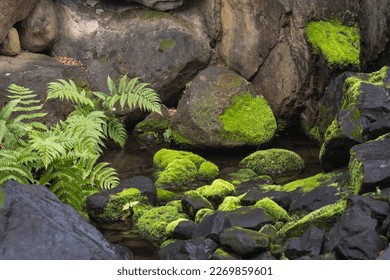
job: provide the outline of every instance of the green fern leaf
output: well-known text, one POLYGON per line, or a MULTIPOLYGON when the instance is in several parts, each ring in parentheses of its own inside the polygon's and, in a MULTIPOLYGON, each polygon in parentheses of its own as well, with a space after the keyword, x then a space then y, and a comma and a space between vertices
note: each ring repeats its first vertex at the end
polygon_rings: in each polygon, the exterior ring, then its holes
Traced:
POLYGON ((5 106, 4 105, 0 111, 0 120, 8 121, 11 115, 15 110, 15 109, 18 104, 20 100, 21 99, 10 100, 5 106))
POLYGON ((13 96, 15 95, 24 96, 29 95, 33 93, 33 91, 27 88, 20 86, 17 85, 13 83, 14 84, 9 85, 7 91, 13 94, 13 96))
POLYGON ((32 135, 30 142, 31 146, 32 149, 37 151, 37 152, 41 158, 45 167, 46 168, 47 168, 49 164, 53 162, 55 160, 66 154, 66 151, 64 147, 59 143, 59 139, 57 137, 53 136, 45 137, 45 134, 40 134, 38 135, 32 135))
POLYGON ((92 92, 93 96, 94 95, 104 102, 106 101, 109 96, 105 93, 103 92, 92 92))
POLYGON ((125 145, 127 138, 127 133, 124 122, 120 119, 118 118, 112 117, 108 119, 107 126, 107 133, 109 137, 117 143, 123 148, 125 145))
POLYGON ((27 184, 34 181, 33 177, 30 171, 27 167, 22 164, 14 162, 2 162, 0 165, 0 177, 9 176, 7 175, 12 175, 19 178, 24 178, 19 180, 19 182, 26 184, 27 184))
POLYGON ((117 88, 113 80, 112 80, 110 76, 108 76, 107 79, 107 84, 111 95, 114 96, 112 95, 117 95, 118 93, 117 88))
POLYGON ((66 81, 66 80, 61 79, 54 82, 48 83, 47 100, 52 99, 56 99, 56 98, 61 100, 66 99, 74 103, 79 106, 88 106, 94 109, 94 104, 91 99, 85 96, 85 92, 83 89, 80 93, 75 83, 71 80, 66 81))
POLYGON ((90 177, 91 186, 92 185, 96 185, 98 188, 103 189, 110 189, 119 185, 119 179, 116 170, 110 167, 106 167, 110 164, 103 161, 95 166, 91 172, 90 177))
POLYGON ((127 75, 123 75, 120 80, 118 88, 118 92, 121 96, 124 93, 127 85, 127 75))

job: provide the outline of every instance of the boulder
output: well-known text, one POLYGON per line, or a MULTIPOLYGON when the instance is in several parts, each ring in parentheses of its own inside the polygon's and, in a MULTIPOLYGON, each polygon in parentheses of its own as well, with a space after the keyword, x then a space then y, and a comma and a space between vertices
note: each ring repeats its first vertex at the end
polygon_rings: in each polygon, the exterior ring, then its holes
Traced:
POLYGON ((58 25, 57 24, 57 18, 53 0, 39 0, 36 4, 30 14, 26 19, 22 21, 18 27, 20 38, 20 42, 22 49, 27 50, 33 52, 41 52, 45 50, 53 44, 57 36, 58 25))
POLYGON ((227 228, 231 227, 231 225, 230 220, 225 216, 227 215, 223 212, 219 212, 219 211, 205 217, 199 224, 192 237, 194 238, 201 237, 210 238, 215 241, 219 243, 219 240, 221 232, 227 228))
POLYGON ((181 200, 181 204, 183 211, 184 212, 192 219, 194 219, 197 212, 201 209, 207 208, 209 209, 213 209, 213 205, 204 197, 198 192, 194 190, 192 190, 184 193, 181 200))
POLYGON ((339 199, 339 191, 335 188, 331 186, 320 186, 309 192, 302 195, 302 196, 298 197, 294 200, 292 202, 289 208, 289 213, 298 212, 307 212, 305 213, 311 212, 320 208, 327 205, 336 203, 339 199))
POLYGON ((376 260, 390 260, 390 247, 387 247, 384 251, 380 253, 379 257, 376 258, 376 260))
POLYGON ((285 256, 289 259, 296 259, 300 258, 304 256, 313 257, 318 257, 321 253, 322 246, 325 234, 325 231, 322 230, 315 227, 308 229, 300 238, 294 238, 288 239, 285 244, 285 248, 284 252, 285 256))
POLYGON ((352 207, 358 207, 369 215, 370 215, 378 221, 378 224, 383 224, 385 220, 389 220, 390 212, 390 208, 389 203, 370 197, 364 196, 353 195, 348 198, 348 199, 347 203, 352 207))
POLYGON ((161 260, 206 260, 210 258, 214 252, 218 248, 218 244, 211 239, 207 238, 198 238, 186 241, 181 240, 170 244, 160 250, 159 255, 161 260))
POLYGON ((267 143, 273 138, 276 128, 276 122, 272 112, 264 98, 256 93, 250 83, 239 75, 227 69, 215 66, 211 66, 201 72, 194 78, 183 96, 180 100, 175 114, 172 119, 171 126, 173 133, 173 140, 179 145, 196 147, 201 148, 228 148, 251 145, 259 145, 267 143))
MULTIPOLYGON (((192 235, 195 230, 197 225, 192 221, 190 220, 183 219, 179 219, 178 222, 171 222, 174 223, 173 227, 174 227, 169 233, 171 237, 171 238, 176 239, 188 240, 192 238, 192 235)), ((170 225, 167 226, 167 231, 171 230, 169 229, 170 225)))
POLYGON ((303 195, 302 194, 299 190, 289 191, 290 192, 283 191, 269 190, 271 191, 264 190, 257 188, 253 189, 252 189, 245 194, 246 195, 241 198, 241 204, 244 205, 252 205, 261 200, 262 199, 267 198, 267 197, 271 199, 283 208, 288 210, 292 201, 298 196, 298 197, 303 195))
POLYGON ((0 230, 1 234, 0 249, 0 259, 12 259, 21 260, 25 259, 54 260, 110 259, 127 259, 129 254, 127 250, 109 244, 107 240, 75 210, 69 206, 59 201, 56 196, 45 187, 34 185, 24 185, 10 181, 3 187, 4 197, 4 204, 0 211, 0 230))
POLYGON ((216 179, 210 184, 212 185, 207 185, 197 188, 196 191, 210 201, 216 208, 224 201, 225 197, 234 195, 235 193, 235 186, 230 183, 224 180, 220 179, 216 179))
POLYGON ((358 206, 354 206, 347 209, 343 215, 339 219, 336 223, 325 236, 324 253, 329 253, 334 251, 339 258, 343 259, 364 260, 368 260, 378 258, 379 254, 385 247, 385 243, 376 231, 377 221, 371 217, 370 213, 365 212, 358 206))
POLYGON ((233 255, 221 248, 218 248, 210 258, 210 260, 237 260, 237 257, 233 255))
POLYGON ((21 49, 20 44, 19 35, 16 29, 12 27, 4 40, 0 45, 0 55, 15 56, 20 53, 21 49))
POLYGON ((247 207, 243 207, 233 210, 224 212, 227 219, 231 225, 231 226, 235 226, 248 229, 257 230, 268 224, 273 224, 277 221, 264 210, 257 207, 249 206, 247 207))
POLYGON ((381 137, 376 140, 367 142, 366 143, 354 146, 351 150, 351 158, 349 163, 350 179, 351 186, 354 194, 359 194, 374 191, 378 188, 387 188, 390 181, 390 171, 388 167, 390 164, 390 149, 386 147, 390 144, 390 134, 386 134, 385 136, 381 137))
MULTIPOLYGON (((129 6, 124 7, 110 1, 99 7, 100 12, 96 13, 96 8, 88 6, 83 0, 60 0, 55 2, 58 19, 59 35, 52 49, 52 55, 73 57, 82 62, 89 71, 94 90, 107 92, 106 78, 109 74, 114 80, 125 74, 131 77, 140 77, 143 82, 149 83, 159 94, 163 102, 171 102, 176 99, 179 93, 196 73, 200 69, 208 64, 210 56, 210 47, 205 39, 196 35, 189 24, 168 13, 129 6)), ((127 114, 127 111, 118 111, 117 114, 127 114)))
MULTIPOLYGON (((58 79, 71 79, 80 85, 88 85, 88 76, 86 70, 78 66, 61 63, 55 59, 46 55, 22 52, 16 57, 10 57, 0 56, 0 86, 1 90, 0 99, 0 105, 7 101, 5 89, 12 83, 31 89, 39 96, 36 97, 43 101, 46 99, 46 93, 47 83, 52 82, 58 79)), ((68 101, 51 100, 43 102, 43 110, 48 113, 42 120, 45 124, 50 126, 55 123, 60 119, 64 119, 73 110, 73 106, 68 101)))
POLYGON ((127 2, 133 2, 141 4, 149 8, 158 10, 162 11, 166 11, 176 9, 182 6, 183 4, 183 0, 127 0, 127 2))

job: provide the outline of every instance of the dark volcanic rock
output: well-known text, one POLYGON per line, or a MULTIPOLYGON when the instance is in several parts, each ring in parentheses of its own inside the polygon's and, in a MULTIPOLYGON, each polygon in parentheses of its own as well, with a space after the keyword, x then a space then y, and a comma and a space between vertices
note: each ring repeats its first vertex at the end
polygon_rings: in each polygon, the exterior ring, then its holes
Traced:
POLYGON ((274 224, 275 220, 267 214, 266 214, 262 208, 252 207, 243 207, 233 210, 225 212, 226 217, 232 226, 235 226, 247 229, 259 230, 262 227, 267 224, 274 224))
POLYGON ((285 245, 285 250, 284 252, 287 258, 292 259, 296 259, 304 256, 313 257, 317 257, 320 255, 325 234, 325 231, 322 230, 315 227, 308 229, 300 238, 292 238, 288 240, 285 245))
POLYGON ((179 222, 172 233, 172 238, 177 239, 182 239, 184 240, 191 239, 192 235, 195 230, 197 226, 193 221, 189 220, 190 221, 183 221, 179 222))
POLYGON ((198 210, 205 208, 213 209, 213 205, 204 197, 202 195, 195 191, 189 191, 183 194, 182 198, 181 203, 183 211, 184 212, 191 218, 194 219, 195 216, 198 210))
POLYGON ((384 251, 377 259, 378 260, 390 260, 390 247, 387 247, 384 251))
POLYGON ((376 231, 377 221, 371 217, 371 215, 357 206, 353 206, 345 211, 345 212, 326 235, 324 245, 324 253, 329 253, 334 251, 339 258, 344 259, 364 260, 377 258, 380 252, 386 247, 384 242, 376 231))
POLYGON ((335 203, 339 200, 338 193, 339 191, 333 187, 327 186, 320 186, 309 192, 304 194, 300 197, 298 197, 290 204, 289 212, 296 212, 300 211, 311 212, 324 206, 335 203))
POLYGON ((160 259, 165 260, 206 260, 210 258, 214 252, 219 246, 211 239, 207 238, 197 238, 187 241, 177 241, 168 245, 162 249, 159 253, 160 259))
POLYGON ((388 202, 377 200, 373 198, 365 196, 359 196, 355 195, 348 198, 348 204, 352 207, 358 207, 362 210, 373 216, 378 222, 382 223, 390 214, 390 207, 388 202))
POLYGON ((231 223, 224 212, 216 212, 212 214, 207 216, 206 216, 198 226, 194 233, 193 234, 193 238, 202 237, 210 238, 217 242, 219 241, 219 236, 224 229, 231 227, 231 223))
POLYGON ((10 181, 3 187, 4 197, 4 204, 0 211, 0 259, 32 259, 71 260, 94 259, 127 259, 129 252, 122 248, 111 245, 103 236, 78 213, 71 207, 60 202, 56 196, 45 187, 34 185, 23 185, 10 181))
POLYGON ((252 205, 256 203, 258 201, 266 197, 270 198, 278 204, 283 208, 287 210, 288 210, 291 204, 291 202, 301 196, 302 196, 302 194, 299 190, 295 190, 290 192, 270 191, 265 191, 260 188, 255 188, 257 189, 251 189, 241 200, 242 205, 252 205))

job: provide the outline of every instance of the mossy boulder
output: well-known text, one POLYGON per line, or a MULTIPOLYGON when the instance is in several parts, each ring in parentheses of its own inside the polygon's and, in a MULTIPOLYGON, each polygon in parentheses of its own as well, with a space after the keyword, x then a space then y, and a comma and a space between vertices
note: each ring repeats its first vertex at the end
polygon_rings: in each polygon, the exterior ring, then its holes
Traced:
POLYGON ((176 195, 174 192, 167 190, 159 188, 156 188, 157 196, 157 203, 166 203, 171 201, 175 199, 176 195))
POLYGON ((160 244, 169 237, 166 235, 167 227, 170 223, 182 218, 183 219, 189 219, 184 213, 180 213, 176 207, 172 206, 162 206, 160 207, 156 207, 149 210, 142 214, 136 223, 135 228, 146 238, 158 244, 160 244))
POLYGON ((210 215, 215 212, 214 211, 214 210, 208 208, 204 208, 197 211, 197 212, 194 219, 195 223, 197 224, 201 223, 203 219, 209 215, 210 215))
POLYGON ((240 197, 232 196, 228 196, 224 198, 223 202, 219 205, 217 210, 220 211, 229 211, 234 210, 241 207, 240 199, 241 199, 240 197))
POLYGON ((267 197, 258 201, 255 205, 255 206, 260 208, 264 210, 266 214, 267 214, 272 217, 275 221, 280 221, 284 222, 288 221, 289 217, 289 216, 286 210, 284 209, 271 199, 267 197))
POLYGON ((199 168, 199 178, 203 180, 213 180, 217 178, 219 174, 219 170, 218 166, 213 163, 209 161, 206 161, 201 164, 199 168))
POLYGON ((276 129, 276 121, 271 109, 265 99, 256 93, 253 87, 249 82, 239 75, 228 69, 219 67, 212 66, 199 73, 194 79, 179 102, 176 113, 173 117, 171 124, 174 136, 173 139, 177 144, 181 144, 204 148, 215 148, 236 147, 250 145, 261 145, 269 142, 274 136, 276 129))
POLYGON ((188 159, 194 163, 197 168, 199 168, 202 163, 206 161, 204 158, 193 153, 185 151, 166 149, 160 149, 160 150, 156 152, 153 158, 153 162, 156 166, 157 168, 161 169, 161 170, 166 168, 168 164, 174 160, 179 159, 188 159))
POLYGON ((187 215, 193 219, 194 219, 198 211, 205 208, 210 209, 214 209, 213 205, 203 196, 198 192, 194 190, 191 190, 184 193, 181 200, 182 209, 187 215))
POLYGON ((308 40, 311 44, 315 55, 321 53, 332 68, 344 68, 351 66, 359 69, 360 63, 360 34, 357 26, 347 26, 339 21, 334 20, 332 21, 315 21, 308 23, 306 30, 308 40))
POLYGON ((217 206, 226 198, 224 197, 230 196, 235 194, 235 186, 230 183, 224 180, 220 179, 217 179, 213 181, 211 185, 206 185, 199 188, 197 190, 199 193, 210 201, 216 206, 217 206))
POLYGON ((194 163, 188 159, 177 159, 168 164, 168 165, 165 169, 157 174, 157 179, 155 183, 156 187, 171 186, 177 186, 177 187, 193 182, 197 177, 198 172, 196 167, 194 163))
POLYGON ((273 178, 277 182, 282 182, 295 176, 303 170, 305 166, 304 161, 299 155, 292 151, 281 149, 270 149, 264 150, 257 151, 244 158, 240 163, 240 165, 248 169, 252 170, 258 175, 267 175, 273 178))
POLYGON ((299 189, 303 192, 309 192, 321 186, 333 186, 333 185, 337 186, 338 184, 338 180, 343 173, 342 171, 333 171, 335 172, 324 173, 320 173, 313 176, 298 180, 288 183, 282 186, 277 186, 276 189, 277 190, 285 191, 290 192, 299 189))
POLYGON ((347 208, 347 204, 345 200, 341 200, 334 204, 328 205, 314 211, 308 214, 302 218, 296 221, 292 221, 286 224, 281 228, 279 232, 279 236, 286 239, 294 237, 299 237, 303 235, 309 228, 316 227, 326 231, 328 231, 337 220, 347 208))

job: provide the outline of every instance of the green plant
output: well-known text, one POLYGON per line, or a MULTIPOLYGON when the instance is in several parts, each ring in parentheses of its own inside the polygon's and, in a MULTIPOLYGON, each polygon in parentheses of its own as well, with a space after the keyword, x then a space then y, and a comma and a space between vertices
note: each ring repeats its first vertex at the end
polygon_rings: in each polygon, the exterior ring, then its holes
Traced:
POLYGON ((110 93, 94 92, 80 88, 71 80, 60 80, 48 84, 48 94, 47 99, 66 99, 74 103, 75 109, 65 120, 61 121, 49 128, 35 119, 42 117, 46 114, 41 111, 43 105, 36 105, 41 101, 34 99, 36 95, 30 90, 16 85, 11 85, 8 90, 11 94, 10 101, 0 110, 0 143, 2 148, 0 152, 0 184, 12 179, 25 184, 32 183, 37 183, 48 186, 62 201, 81 211, 84 200, 89 195, 101 189, 108 189, 120 184, 116 171, 105 162, 98 162, 106 139, 110 138, 123 147, 126 142, 127 135, 124 124, 121 120, 114 115, 115 105, 119 102, 122 109, 126 105, 131 109, 137 106, 144 110, 152 111, 160 113, 160 107, 158 95, 144 83, 140 83, 138 78, 130 80, 127 84, 127 77, 123 76, 120 80, 118 88, 109 76, 107 80, 110 93), (12 117, 13 112, 20 115, 12 117))
POLYGON ((164 131, 163 135, 164 141, 168 143, 171 143, 172 139, 172 130, 171 128, 168 128, 164 131))

